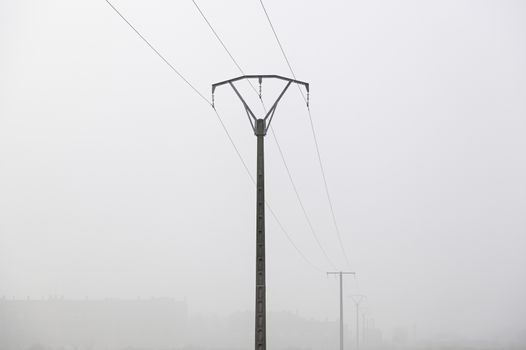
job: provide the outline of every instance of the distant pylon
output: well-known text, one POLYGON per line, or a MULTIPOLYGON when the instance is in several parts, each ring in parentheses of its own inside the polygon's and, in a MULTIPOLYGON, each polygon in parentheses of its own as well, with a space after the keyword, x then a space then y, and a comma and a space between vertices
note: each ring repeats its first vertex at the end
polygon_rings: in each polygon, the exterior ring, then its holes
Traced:
POLYGON ((359 322, 360 324, 359 315, 359 308, 361 303, 366 297, 365 295, 357 294, 353 294, 355 295, 351 295, 356 307, 356 350, 359 350, 359 322))
POLYGON ((327 272, 327 275, 337 275, 339 276, 340 306, 340 315, 339 319, 340 323, 340 350, 344 349, 343 320, 343 281, 342 276, 345 275, 355 275, 355 272, 348 272, 341 271, 337 272, 327 272))

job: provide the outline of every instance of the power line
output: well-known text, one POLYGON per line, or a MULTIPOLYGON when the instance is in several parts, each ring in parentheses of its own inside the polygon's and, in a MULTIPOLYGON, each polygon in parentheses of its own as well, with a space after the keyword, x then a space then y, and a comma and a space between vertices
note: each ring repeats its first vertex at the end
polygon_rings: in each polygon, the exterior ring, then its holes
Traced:
POLYGON ((282 150, 272 126, 271 127, 271 133, 275 141, 287 173, 297 199, 299 203, 305 218, 312 233, 315 239, 317 244, 321 250, 323 254, 329 262, 332 267, 336 269, 334 262, 332 261, 323 247, 316 234, 314 228, 305 208, 293 179, 289 168, 285 160, 282 150))
POLYGON ((245 170, 247 174, 253 183, 255 184, 255 181, 253 176, 248 168, 248 167, 244 159, 239 151, 228 130, 217 110, 214 107, 213 110, 219 121, 224 131, 235 151, 245 170))
POLYGON ((244 75, 245 75, 244 71, 243 70, 233 56, 224 43, 211 24, 195 0, 192 0, 193 3, 213 33, 222 46, 236 66, 240 72, 244 75))
MULTIPOLYGON (((246 75, 244 71, 238 63, 237 61, 226 46, 205 15, 195 0, 191 0, 204 20, 222 46, 229 56, 237 68, 241 73, 242 75, 246 75)), ((247 80, 251 87, 256 93, 260 98, 261 103, 266 112, 266 110, 260 96, 258 92, 250 80, 247 80)))
POLYGON ((313 268, 319 272, 323 272, 322 268, 321 270, 317 265, 315 265, 308 259, 306 257, 299 249, 292 240, 290 236, 284 228, 281 222, 277 217, 273 210, 268 203, 266 201, 266 205, 275 221, 276 221, 280 229, 285 235, 288 240, 305 262, 311 266, 313 268))
POLYGON ((323 180, 325 190, 329 205, 332 219, 337 235, 338 241, 346 261, 347 265, 350 265, 350 263, 345 249, 342 240, 340 231, 339 226, 337 222, 331 197, 329 189, 322 160, 317 139, 310 108, 308 108, 308 114, 316 150, 317 152, 317 156, 323 180))
MULTIPOLYGON (((269 201, 265 201, 265 204, 281 231, 286 237, 289 242, 294 248, 304 261, 313 268, 320 272, 324 272, 320 268, 313 264, 301 251, 296 245, 283 225, 268 202, 269 201)), ((245 170, 250 179, 255 186, 256 182, 246 163, 240 153, 223 121, 216 109, 213 109, 221 124, 221 125, 224 130, 245 170)))
MULTIPOLYGON (((319 146, 311 112, 310 107, 307 105, 308 114, 312 133, 314 140, 318 161, 323 179, 324 185, 325 190, 328 201, 332 219, 337 235, 338 241, 346 261, 347 265, 351 265, 350 264, 348 257, 342 241, 341 234, 338 223, 337 222, 333 204, 330 194, 327 181, 319 146)), ((270 18, 267 10, 262 0, 259 0, 266 17, 276 40, 289 69, 295 80, 296 76, 279 38, 272 22, 270 18)), ((300 88, 300 92, 305 102, 308 102, 300 88)))
MULTIPOLYGON (((226 135, 235 151, 245 170, 254 185, 256 184, 255 180, 239 150, 231 136, 219 113, 208 99, 196 88, 156 49, 125 17, 110 1, 105 0, 108 4, 128 25, 164 62, 200 97, 210 106, 211 106, 226 135)), ((268 202, 265 200, 265 204, 269 210, 272 216, 277 223, 281 231, 286 237, 289 242, 306 263, 316 270, 321 272, 322 270, 312 263, 301 251, 296 245, 289 234, 285 229, 268 202)))
MULTIPOLYGON (((329 263, 334 268, 336 268, 334 263, 323 247, 316 233, 312 223, 309 217, 294 181, 280 145, 276 135, 272 126, 270 127, 273 138, 276 143, 279 153, 289 178, 291 184, 308 225, 313 236, 318 246, 329 263)), ((233 62, 242 75, 246 74, 234 57, 208 19, 195 0, 191 0, 204 20, 233 62)), ((253 89, 259 97, 264 110, 266 113, 266 109, 260 95, 250 81, 249 82, 253 89)))
MULTIPOLYGON (((265 6, 262 0, 260 0, 260 3, 272 30, 275 38, 288 66, 290 71, 294 78, 295 80, 296 78, 295 74, 282 45, 280 40, 274 27, 272 21, 271 21, 265 6)), ((306 103, 306 100, 304 96, 302 91, 300 90, 301 93, 306 103)))
MULTIPOLYGON (((285 236, 289 242, 304 261, 313 268, 319 272, 323 272, 323 270, 318 267, 311 262, 296 245, 287 231, 281 222, 268 202, 269 201, 265 201, 265 204, 281 231, 285 236)), ((241 155, 232 138, 229 132, 218 113, 214 107, 214 111, 233 147, 246 172, 250 179, 253 184, 256 185, 256 182, 246 163, 241 155)))
POLYGON ((128 21, 110 1, 105 0, 109 5, 128 25, 155 53, 179 76, 185 83, 205 101, 211 106, 211 102, 190 83, 171 63, 151 44, 132 24, 128 21))

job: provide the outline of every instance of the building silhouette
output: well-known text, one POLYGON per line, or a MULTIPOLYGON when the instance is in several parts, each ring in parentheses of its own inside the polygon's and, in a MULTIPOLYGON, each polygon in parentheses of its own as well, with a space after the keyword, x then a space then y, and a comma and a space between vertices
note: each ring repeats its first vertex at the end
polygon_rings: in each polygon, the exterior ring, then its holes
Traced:
POLYGON ((0 349, 13 350, 26 349, 39 345, 52 348, 81 349, 96 349, 103 348, 116 349, 128 347, 168 348, 179 347, 186 343, 188 313, 186 301, 179 301, 169 298, 161 298, 126 300, 121 299, 71 300, 59 298, 20 300, 0 299, 0 349))

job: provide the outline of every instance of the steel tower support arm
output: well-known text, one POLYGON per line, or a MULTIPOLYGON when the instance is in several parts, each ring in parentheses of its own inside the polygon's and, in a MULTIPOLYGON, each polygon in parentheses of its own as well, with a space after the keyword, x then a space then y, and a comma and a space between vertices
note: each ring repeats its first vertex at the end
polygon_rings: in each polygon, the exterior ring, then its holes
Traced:
POLYGON ((263 79, 276 79, 283 80, 289 82, 294 83, 305 86, 307 92, 309 92, 310 86, 309 88, 309 83, 308 83, 294 79, 288 78, 282 76, 276 75, 245 75, 243 76, 242 76, 227 80, 213 84, 212 85, 212 94, 213 94, 216 88, 222 85, 223 85, 245 79, 257 79, 261 81, 263 79))
MULTIPOLYGON (((269 119, 268 123, 269 127, 272 120, 277 106, 279 102, 287 90, 290 86, 292 82, 290 81, 289 81, 284 88, 270 109, 267 113, 264 119, 265 121, 268 119, 269 119), (270 116, 270 120, 269 118, 270 116)), ((265 133, 268 129, 268 125, 265 129, 265 133)))
MULTIPOLYGON (((245 100, 232 81, 228 81, 224 84, 229 84, 236 94, 240 100, 244 107, 248 117, 251 127, 257 135, 256 124, 258 119, 248 105, 245 100)), ((276 100, 266 114, 264 118, 261 118, 266 121, 264 128, 264 134, 267 132, 276 110, 277 106, 281 99, 292 83, 292 80, 287 80, 287 83, 276 100)))

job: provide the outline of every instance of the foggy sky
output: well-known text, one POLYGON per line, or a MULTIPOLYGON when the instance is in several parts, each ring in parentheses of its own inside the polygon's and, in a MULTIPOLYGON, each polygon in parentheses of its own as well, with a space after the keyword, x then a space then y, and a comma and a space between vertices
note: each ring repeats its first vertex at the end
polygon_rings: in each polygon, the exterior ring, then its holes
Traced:
MULTIPOLYGON (((305 105, 296 88, 288 90, 272 122, 301 197, 322 244, 339 269, 356 270, 358 278, 345 280, 346 294, 366 293, 369 313, 388 334, 395 327, 414 329, 424 337, 445 333, 468 338, 512 338, 525 329, 526 261, 526 7, 523 1, 265 1, 298 78, 311 83, 311 108, 336 215, 351 262, 347 267, 332 224, 305 105)), ((174 296, 188 299, 190 313, 211 313, 223 315, 254 308, 255 190, 211 109, 150 50, 103 1, 50 1, 3 1, 0 10, 0 296, 37 298, 56 295, 78 298, 174 296)), ((209 99, 210 84, 240 75, 190 1, 114 1, 115 6, 209 99)), ((296 310, 308 317, 333 320, 338 318, 338 282, 305 264, 267 212, 267 300, 269 311, 296 310)), ((290 74, 258 2, 201 0, 197 1, 247 74, 290 74)), ((300 209, 273 139, 266 137, 266 197, 299 249, 322 271, 333 270, 319 250, 300 209)), ((254 172, 256 143, 242 107, 231 90, 224 87, 216 92, 216 105, 250 169, 254 172)), ((263 85, 263 95, 269 105, 277 92, 278 84, 263 85)), ((350 298, 346 300, 346 313, 354 312, 350 298)))

